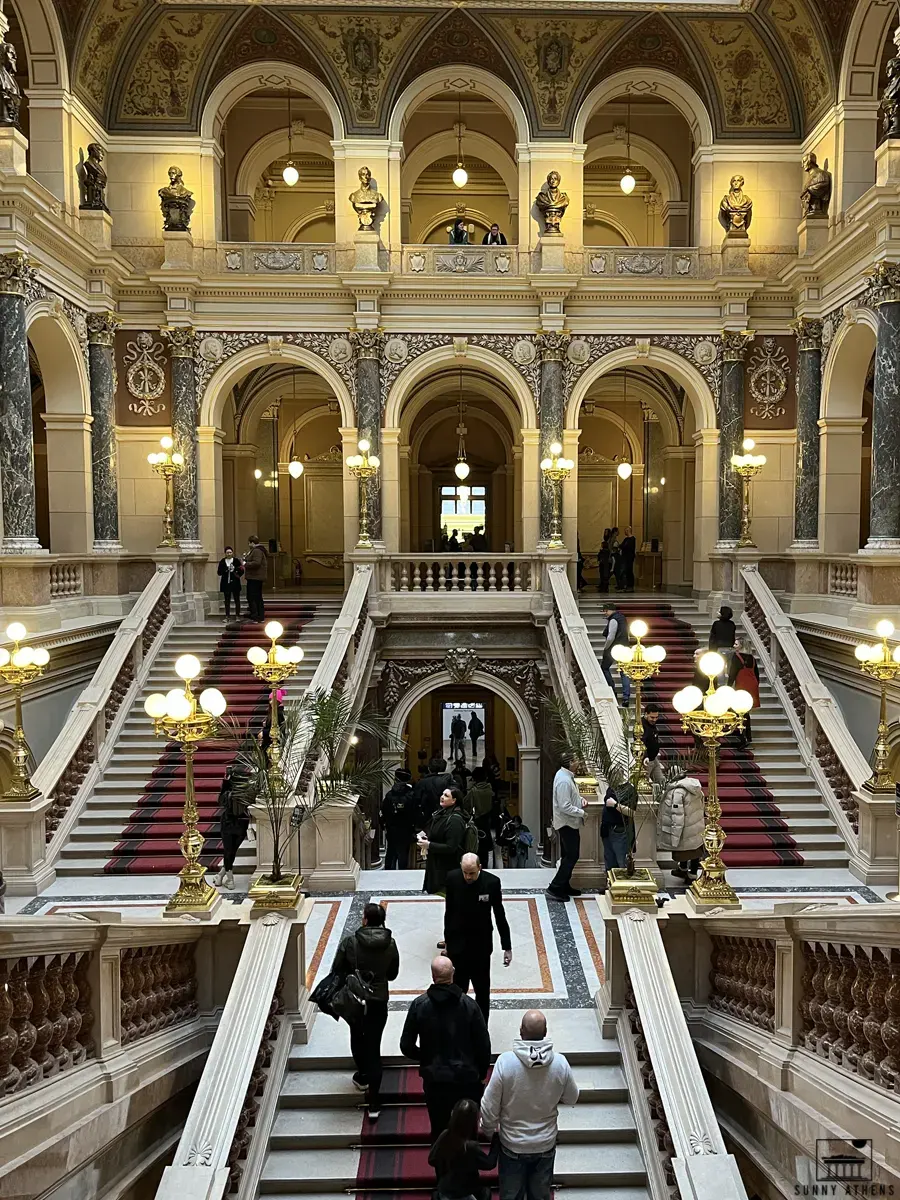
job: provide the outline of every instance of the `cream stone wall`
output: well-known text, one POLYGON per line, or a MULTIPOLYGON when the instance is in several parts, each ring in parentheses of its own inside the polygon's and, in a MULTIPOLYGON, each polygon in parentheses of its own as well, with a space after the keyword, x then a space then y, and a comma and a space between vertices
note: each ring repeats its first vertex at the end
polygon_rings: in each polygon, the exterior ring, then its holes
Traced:
POLYGON ((780 552, 790 545, 793 539, 794 517, 794 492, 796 441, 794 431, 755 430, 747 428, 744 433, 756 442, 755 454, 765 454, 767 461, 760 474, 752 483, 751 498, 752 531, 754 539, 762 552, 772 554, 780 552))
POLYGON ((168 168, 173 165, 182 168, 184 186, 192 191, 195 202, 191 224, 194 242, 215 242, 219 226, 219 205, 222 197, 219 182, 221 152, 216 144, 193 137, 138 138, 130 139, 117 135, 108 139, 109 151, 106 163, 109 178, 108 201, 113 217, 113 245, 158 244, 161 238, 163 221, 158 193, 159 189, 168 185, 168 168))
MULTIPOLYGON (((120 539, 130 553, 147 554, 158 546, 163 535, 163 516, 165 500, 165 487, 163 482, 152 470, 147 460, 148 454, 158 452, 160 437, 172 434, 169 426, 135 428, 119 426, 116 432, 118 452, 120 539)), ((204 544, 208 546, 217 544, 204 539, 204 544)))
POLYGON ((799 195, 804 185, 800 162, 801 155, 797 147, 727 147, 717 146, 695 155, 695 194, 694 243, 703 247, 719 248, 725 232, 718 220, 719 205, 729 189, 733 175, 744 175, 744 191, 753 199, 753 215, 749 232, 751 252, 778 252, 795 249, 797 245, 797 228, 800 218, 799 195))

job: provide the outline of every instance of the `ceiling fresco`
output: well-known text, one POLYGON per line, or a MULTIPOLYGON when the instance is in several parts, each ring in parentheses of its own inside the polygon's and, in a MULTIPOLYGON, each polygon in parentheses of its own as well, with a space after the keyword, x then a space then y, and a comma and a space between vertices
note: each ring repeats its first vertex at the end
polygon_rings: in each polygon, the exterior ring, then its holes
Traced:
POLYGON ((75 91, 110 130, 196 130, 205 97, 231 71, 253 60, 294 62, 321 80, 334 93, 350 133, 384 133, 394 99, 415 75, 436 65, 477 64, 497 74, 520 95, 536 138, 570 134, 578 106, 592 86, 619 70, 646 66, 668 71, 689 82, 709 106, 718 139, 801 138, 835 99, 836 69, 855 0, 761 0, 736 8, 653 11, 599 6, 589 15, 554 8, 550 16, 494 7, 489 1, 435 10, 411 0, 410 7, 377 5, 238 3, 215 0, 54 0, 65 32, 75 91))

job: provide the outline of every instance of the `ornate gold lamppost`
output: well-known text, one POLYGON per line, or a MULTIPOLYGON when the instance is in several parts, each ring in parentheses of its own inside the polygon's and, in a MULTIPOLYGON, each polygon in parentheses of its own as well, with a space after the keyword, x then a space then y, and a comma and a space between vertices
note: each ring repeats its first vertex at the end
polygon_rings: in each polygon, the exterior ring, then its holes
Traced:
POLYGON ((181 745, 185 760, 185 799, 182 817, 183 832, 178 844, 186 864, 180 872, 179 890, 170 899, 164 911, 164 916, 176 916, 188 913, 203 917, 210 916, 218 899, 218 892, 206 880, 205 869, 199 861, 205 841, 198 828, 199 817, 195 795, 193 762, 196 747, 200 742, 216 736, 220 728, 220 720, 226 708, 226 699, 217 688, 207 688, 196 698, 191 689, 191 681, 201 673, 201 664, 194 655, 184 654, 175 661, 175 672, 184 682, 184 689, 174 688, 165 694, 153 692, 145 701, 145 712, 154 721, 154 731, 181 745))
POLYGON ((558 442, 553 442, 549 448, 550 457, 543 459, 539 465, 542 473, 552 489, 553 503, 551 517, 550 537, 547 544, 549 549, 566 549, 562 536, 561 517, 561 497, 562 485, 569 477, 574 467, 574 461, 562 456, 562 445, 558 442))
POLYGON ((726 870, 720 855, 727 837, 721 827, 721 807, 718 796, 716 766, 719 739, 743 728, 743 717, 753 706, 753 699, 749 692, 734 689, 727 685, 716 688, 714 679, 724 671, 725 663, 721 655, 712 651, 701 656, 699 670, 709 678, 709 687, 705 694, 695 685, 688 686, 673 697, 673 706, 681 716, 683 729, 704 741, 708 757, 708 784, 705 825, 703 843, 707 853, 701 864, 701 874, 689 889, 688 898, 694 907, 723 906, 741 907, 738 895, 726 880, 726 870))
POLYGON ((359 483, 359 533, 356 549, 371 549, 373 545, 369 530, 368 495, 368 482, 376 477, 381 462, 377 455, 369 454, 371 445, 368 439, 361 439, 358 443, 359 454, 347 457, 347 467, 359 483))
POLYGON ((173 547, 177 544, 174 535, 173 517, 174 511, 173 478, 183 470, 184 460, 180 452, 173 450, 174 443, 172 438, 167 435, 160 439, 161 451, 148 455, 148 462, 156 473, 164 479, 165 485, 164 532, 163 538, 159 545, 163 547, 173 547))
POLYGON ((744 454, 731 456, 731 466, 742 480, 742 508, 740 537, 737 544, 738 548, 756 547, 751 532, 750 491, 751 480, 760 473, 767 460, 765 456, 751 454, 756 445, 753 439, 745 438, 742 444, 744 454))
POLYGON ((13 642, 13 651, 0 647, 0 677, 12 688, 15 702, 15 726, 12 777, 3 799, 10 801, 30 801, 40 793, 32 784, 28 770, 28 759, 29 753, 23 727, 22 706, 22 693, 25 686, 40 677, 49 660, 49 652, 41 647, 35 648, 19 645, 27 635, 26 627, 19 622, 12 622, 6 630, 7 637, 13 642))
MULTIPOLYGON (((896 796, 896 786, 887 764, 889 756, 887 712, 887 687, 900 676, 900 645, 891 652, 887 639, 894 633, 894 625, 888 620, 882 620, 876 626, 876 631, 881 639, 881 644, 870 645, 862 643, 856 647, 855 656, 862 671, 876 681, 880 688, 880 709, 877 736, 873 753, 873 775, 865 785, 867 791, 875 793, 887 793, 896 796)), ((887 895, 887 900, 900 903, 900 882, 898 882, 898 891, 887 895)), ((900 823, 900 799, 896 800, 897 818, 900 823)))
POLYGON ((657 674, 667 654, 663 646, 643 646, 641 640, 648 635, 648 625, 640 618, 631 623, 628 634, 635 639, 635 646, 623 644, 613 646, 611 652, 620 669, 633 682, 635 694, 635 707, 632 746, 633 759, 640 776, 638 792, 649 795, 651 789, 643 768, 645 751, 642 733, 642 710, 641 703, 643 683, 657 674))

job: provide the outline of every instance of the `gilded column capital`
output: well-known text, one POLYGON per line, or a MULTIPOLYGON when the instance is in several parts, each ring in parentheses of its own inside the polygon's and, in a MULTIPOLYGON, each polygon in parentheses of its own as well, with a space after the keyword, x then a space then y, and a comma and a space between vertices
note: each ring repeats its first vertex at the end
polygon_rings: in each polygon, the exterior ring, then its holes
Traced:
POLYGON ((384 345, 384 335, 380 330, 366 329, 351 331, 348 336, 358 359, 367 359, 381 361, 384 345))
POLYGON ((112 346, 115 331, 121 322, 121 318, 116 314, 110 311, 98 313, 88 313, 86 319, 89 343, 93 345, 112 346))
POLYGON ((35 267, 32 259, 20 251, 15 251, 7 253, 0 254, 0 294, 7 294, 24 296, 29 286, 35 278, 35 267))
POLYGON ((196 339, 195 330, 189 326, 166 326, 160 328, 160 333, 169 343, 171 358, 193 358, 196 339))
POLYGON ((878 306, 888 303, 895 303, 900 302, 900 263, 880 262, 868 278, 867 283, 867 299, 873 305, 878 306))
POLYGON ((820 351, 822 346, 823 321, 815 318, 801 317, 791 321, 791 327, 796 337, 799 351, 820 351))
POLYGON ((726 362, 739 362, 743 361, 747 351, 755 336, 755 330, 742 329, 744 330, 726 330, 721 333, 721 340, 723 348, 723 357, 726 362))
POLYGON ((570 334, 565 331, 548 331, 537 335, 535 339, 542 362, 558 362, 564 359, 569 344, 570 334))

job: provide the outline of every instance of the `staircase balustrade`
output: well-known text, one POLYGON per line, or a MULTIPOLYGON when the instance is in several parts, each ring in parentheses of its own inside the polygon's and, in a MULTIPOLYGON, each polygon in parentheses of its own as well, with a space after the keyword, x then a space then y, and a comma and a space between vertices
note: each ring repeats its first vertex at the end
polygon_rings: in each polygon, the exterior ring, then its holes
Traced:
POLYGON ((891 879, 886 866, 872 867, 877 845, 883 841, 883 832, 872 829, 873 822, 883 822, 883 817, 871 810, 863 788, 873 772, 848 729, 840 709, 828 688, 821 682, 799 638, 790 617, 786 615, 754 565, 740 570, 745 586, 745 604, 742 621, 764 671, 782 703, 798 743, 799 750, 851 852, 850 869, 872 883, 891 879))
MULTIPOLYGON (((80 813, 88 793, 111 757, 122 723, 137 692, 142 688, 154 657, 173 621, 171 605, 172 566, 158 567, 130 612, 120 624, 93 677, 71 709, 65 724, 33 776, 34 785, 51 801, 45 815, 46 864, 53 865, 80 813)), ((36 890, 23 879, 23 892, 36 890)), ((8 881, 16 891, 18 882, 13 875, 8 881)))
POLYGON ((540 591, 542 559, 535 555, 510 553, 486 555, 456 553, 452 554, 392 554, 383 560, 381 581, 383 592, 429 594, 500 592, 505 594, 540 591))

